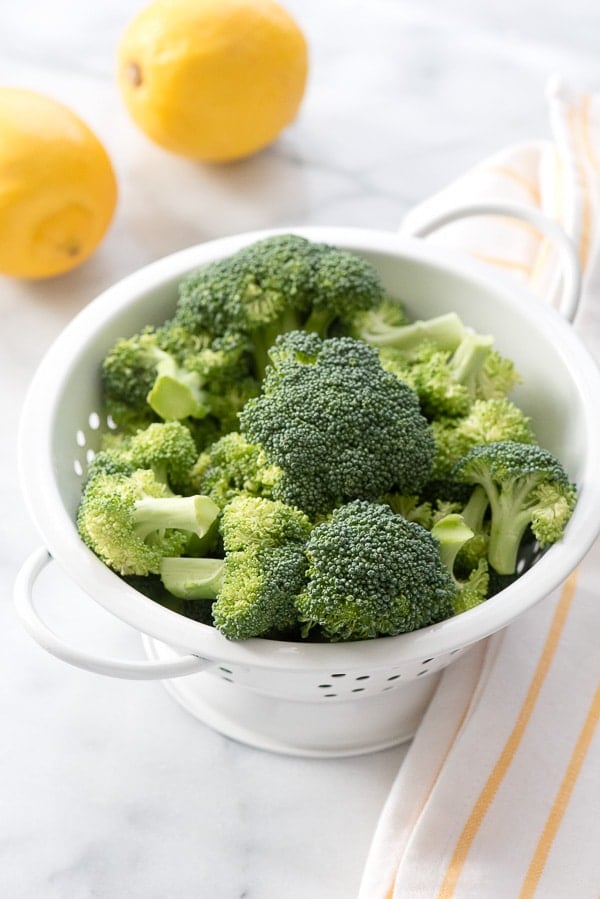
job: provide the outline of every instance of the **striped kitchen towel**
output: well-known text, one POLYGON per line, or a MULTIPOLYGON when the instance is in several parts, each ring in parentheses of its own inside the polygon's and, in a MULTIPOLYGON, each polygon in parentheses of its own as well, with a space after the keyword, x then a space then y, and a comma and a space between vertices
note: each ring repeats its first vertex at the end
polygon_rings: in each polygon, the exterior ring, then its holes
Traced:
MULTIPOLYGON (((443 673, 439 686, 405 758, 380 817, 365 869, 358 899, 598 899, 600 895, 600 544, 596 544, 562 588, 519 618, 516 623, 476 645, 443 673)), ((480 164, 446 189, 411 212, 403 227, 408 233, 439 212, 469 201, 512 201, 538 208, 562 225, 576 244, 584 274, 583 299, 574 325, 596 358, 600 358, 600 98, 553 82, 547 93, 552 140, 511 147, 480 164)), ((431 238, 510 272, 552 303, 558 298, 558 261, 548 240, 521 221, 488 217, 451 224, 431 238)))

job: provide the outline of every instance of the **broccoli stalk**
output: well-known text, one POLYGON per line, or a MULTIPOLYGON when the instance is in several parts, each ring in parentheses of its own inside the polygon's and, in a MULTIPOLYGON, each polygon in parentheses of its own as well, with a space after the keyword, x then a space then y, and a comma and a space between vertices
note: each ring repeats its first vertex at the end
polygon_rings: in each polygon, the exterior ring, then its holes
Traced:
POLYGON ((468 333, 460 317, 454 311, 427 319, 421 319, 406 323, 385 325, 385 321, 372 315, 356 325, 352 332, 353 336, 377 347, 391 347, 402 352, 408 358, 424 344, 430 344, 439 349, 454 352, 468 333))
POLYGON ((529 526, 543 548, 561 539, 576 503, 576 489, 570 482, 562 465, 551 452, 538 446, 510 441, 499 441, 484 445, 476 446, 458 462, 453 471, 453 477, 461 482, 480 485, 486 494, 491 516, 488 561, 499 575, 515 574, 519 550, 524 535, 529 526))
POLYGON ((224 559, 210 558, 176 557, 163 557, 160 564, 160 577, 165 588, 177 598, 190 600, 213 599, 217 596, 222 586, 224 566, 224 559))
POLYGON ((201 386, 200 378, 197 372, 189 372, 179 367, 173 358, 166 354, 166 358, 157 365, 157 377, 147 397, 148 404, 165 421, 185 419, 189 417, 204 418, 209 412, 207 405, 206 396, 201 386))

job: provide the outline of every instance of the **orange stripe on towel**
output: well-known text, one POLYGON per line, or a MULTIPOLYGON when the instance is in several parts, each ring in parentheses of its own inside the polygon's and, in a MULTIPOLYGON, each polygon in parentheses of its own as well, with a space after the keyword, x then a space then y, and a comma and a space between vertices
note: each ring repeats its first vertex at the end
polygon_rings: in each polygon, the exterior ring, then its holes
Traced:
POLYGON ((574 748, 563 779, 548 817, 525 878, 519 899, 531 899, 534 895, 542 875, 543 871, 575 785, 600 718, 600 687, 594 696, 584 723, 574 748))
POLYGON ((485 817, 507 773, 519 747, 559 644, 560 640, 575 593, 577 576, 575 571, 566 581, 547 636, 527 693, 525 697, 516 722, 504 746, 498 759, 474 805, 456 845, 438 895, 438 899, 449 899, 453 896, 470 849, 485 817))
POLYGON ((482 167, 479 171, 502 175, 512 180, 524 188, 536 205, 539 205, 541 201, 540 191, 538 187, 524 176, 517 170, 505 165, 492 165, 482 167))
POLYGON ((575 151, 574 160, 578 179, 581 185, 582 195, 581 230, 579 253, 581 266, 585 270, 590 248, 591 224, 591 210, 588 179, 585 167, 581 161, 584 154, 583 145, 582 122, 577 116, 577 110, 571 106, 568 111, 567 120, 575 151))
POLYGON ((505 268, 516 271, 520 271, 528 275, 531 267, 529 264, 523 263, 513 260, 477 253, 472 253, 471 255, 479 260, 494 266, 505 268))

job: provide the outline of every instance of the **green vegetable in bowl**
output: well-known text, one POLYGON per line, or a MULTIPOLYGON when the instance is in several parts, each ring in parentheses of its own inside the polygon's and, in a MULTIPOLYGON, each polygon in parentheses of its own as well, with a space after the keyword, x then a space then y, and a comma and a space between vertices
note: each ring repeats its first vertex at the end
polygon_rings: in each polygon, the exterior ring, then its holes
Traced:
POLYGON ((240 414, 241 431, 250 441, 263 447, 268 460, 282 468, 282 478, 274 487, 274 495, 314 516, 330 511, 341 504, 359 498, 374 500, 393 489, 408 493, 418 492, 428 480, 435 449, 431 431, 412 389, 382 367, 376 350, 353 338, 343 337, 322 340, 315 334, 297 331, 278 337, 270 352, 271 363, 266 372, 261 394, 248 402, 240 414))
POLYGON ((388 295, 374 266, 352 253, 285 233, 265 239, 191 273, 181 283, 172 318, 115 342, 101 364, 103 399, 112 425, 88 470, 77 517, 80 536, 106 565, 158 601, 212 624, 228 639, 361 640, 408 632, 473 609, 519 576, 518 557, 529 558, 561 538, 576 503, 576 490, 558 459, 539 445, 528 416, 509 396, 521 378, 512 361, 499 353, 491 336, 475 333, 454 311, 425 320, 411 319, 404 306, 388 295))

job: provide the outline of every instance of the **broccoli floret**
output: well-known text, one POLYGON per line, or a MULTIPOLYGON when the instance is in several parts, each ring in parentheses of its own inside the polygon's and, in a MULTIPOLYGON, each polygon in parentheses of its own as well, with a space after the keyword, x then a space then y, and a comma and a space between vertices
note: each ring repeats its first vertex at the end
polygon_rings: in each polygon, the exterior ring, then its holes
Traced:
POLYGON ((163 560, 161 568, 162 583, 171 594, 184 599, 216 599, 212 609, 214 625, 226 636, 232 639, 245 639, 289 630, 298 624, 293 595, 304 587, 304 573, 307 562, 302 548, 311 528, 311 522, 303 513, 278 501, 238 494, 224 509, 220 522, 225 559, 176 558, 163 560))
POLYGON ((449 363, 451 353, 438 349, 434 344, 424 343, 411 359, 407 358, 401 350, 385 347, 380 350, 380 358, 383 367, 411 386, 419 398, 423 413, 432 421, 442 416, 459 416, 467 413, 472 402, 472 398, 467 386, 458 381, 449 363))
POLYGON ((294 628, 298 622, 294 599, 304 586, 307 561, 300 544, 290 543, 228 553, 225 560, 222 585, 212 609, 214 626, 230 639, 241 640, 259 636, 266 636, 274 632, 284 632, 294 628))
POLYGON ((195 492, 209 495, 222 510, 236 495, 245 493, 255 496, 272 498, 275 486, 281 478, 282 473, 278 466, 272 464, 268 461, 262 448, 249 442, 238 432, 230 432, 217 440, 199 455, 190 475, 192 488, 195 492))
POLYGON ((100 471, 87 482, 78 510, 77 525, 81 537, 103 562, 121 575, 146 575, 159 572, 161 559, 165 556, 178 556, 186 552, 192 537, 202 538, 212 526, 218 514, 218 507, 206 496, 175 496, 162 481, 158 481, 151 470, 137 470, 130 474, 108 473, 100 471))
POLYGON ((169 484, 174 492, 186 492, 189 487, 190 472, 198 456, 195 443, 189 429, 178 421, 151 424, 146 428, 137 432, 131 439, 126 452, 135 468, 152 468, 157 479, 169 484))
POLYGON ((430 319, 417 321, 369 335, 365 333, 364 338, 371 344, 379 347, 382 365, 412 387, 419 397, 424 414, 431 420, 443 417, 465 415, 474 399, 490 399, 505 397, 520 379, 512 361, 504 358, 494 349, 492 337, 469 330, 454 312, 430 319))
POLYGON ((431 425, 436 447, 433 466, 432 478, 437 479, 447 478, 458 460, 474 446, 499 441, 510 440, 521 443, 536 443, 536 438, 532 428, 530 417, 506 397, 501 399, 475 400, 465 416, 458 418, 445 417, 433 421, 431 425))
POLYGON ((271 364, 266 373, 261 396, 249 401, 240 414, 240 430, 250 442, 263 447, 267 458, 284 472, 274 487, 274 497, 303 510, 310 516, 329 511, 339 504, 357 498, 375 500, 389 492, 418 493, 429 476, 434 449, 433 439, 427 422, 420 412, 418 399, 411 389, 381 367, 376 350, 359 341, 346 337, 321 339, 315 334, 292 332, 278 338, 271 352, 271 364))
POLYGON ((457 561, 461 553, 476 535, 467 524, 463 516, 457 513, 450 513, 445 516, 435 523, 431 530, 431 534, 439 543, 439 550, 442 561, 448 569, 453 579, 456 591, 453 604, 453 608, 455 615, 474 607, 487 599, 489 586, 489 576, 487 559, 483 557, 479 558, 475 567, 463 578, 457 574, 457 561))
POLYGON ((301 543, 307 538, 312 526, 308 517, 301 511, 276 500, 240 494, 232 499, 230 503, 223 509, 220 526, 224 549, 228 553, 263 546, 278 545, 289 542, 301 543))
POLYGON ((243 337, 249 343, 254 364, 254 375, 261 379, 268 360, 268 351, 278 334, 297 329, 316 330, 325 337, 329 327, 338 319, 344 320, 380 302, 383 292, 376 269, 359 257, 325 244, 315 243, 293 234, 283 234, 263 239, 222 260, 210 264, 192 273, 182 281, 174 322, 191 333, 208 333, 214 338, 243 337))
POLYGON ((409 321, 403 305, 395 298, 385 295, 380 302, 370 309, 357 313, 347 325, 345 331, 346 335, 366 342, 372 345, 378 345, 378 339, 387 335, 393 329, 407 325, 409 321))
POLYGON ((200 378, 197 372, 191 372, 182 367, 173 353, 165 350, 161 345, 161 331, 149 326, 141 332, 130 337, 119 339, 106 355, 103 361, 101 372, 103 388, 113 419, 121 404, 138 414, 147 415, 147 406, 163 420, 177 420, 191 416, 203 418, 208 412, 200 378))
POLYGON ((190 472, 198 456, 194 440, 188 428, 180 422, 154 422, 133 434, 108 432, 103 438, 100 450, 90 464, 87 477, 92 478, 99 472, 130 474, 139 469, 152 469, 157 480, 167 485, 176 493, 189 492, 190 472))
POLYGON ((499 441, 475 447, 455 465, 452 476, 460 482, 479 485, 484 489, 489 504, 490 528, 488 555, 489 562, 499 575, 510 575, 516 571, 519 548, 528 526, 543 548, 561 539, 576 502, 576 490, 558 459, 549 451, 539 446, 511 441, 499 441))
POLYGON ((307 587, 295 600, 305 636, 314 628, 321 629, 323 636, 332 641, 365 639, 411 631, 452 616, 455 591, 452 577, 440 557, 438 543, 425 528, 394 513, 388 505, 356 500, 335 510, 329 519, 314 527, 305 546, 308 559, 307 587))

